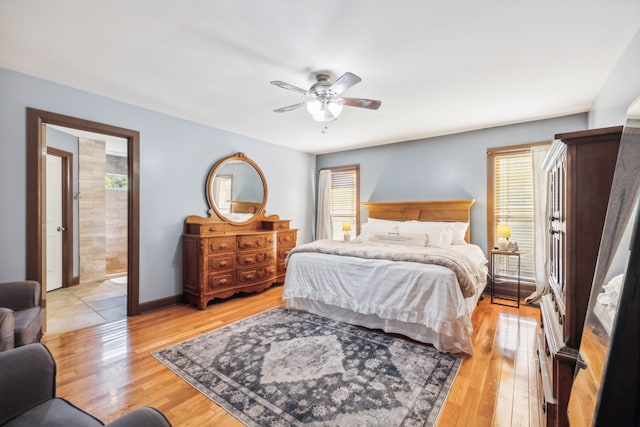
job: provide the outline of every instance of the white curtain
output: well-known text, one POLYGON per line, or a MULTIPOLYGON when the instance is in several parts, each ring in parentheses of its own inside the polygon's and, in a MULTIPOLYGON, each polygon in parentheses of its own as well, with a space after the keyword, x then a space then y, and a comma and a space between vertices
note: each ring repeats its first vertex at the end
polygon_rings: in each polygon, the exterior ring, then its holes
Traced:
POLYGON ((316 240, 327 239, 333 239, 333 231, 330 206, 331 178, 331 170, 321 170, 319 174, 318 187, 317 215, 316 228, 316 240))
POLYGON ((550 150, 548 146, 537 146, 531 148, 533 173, 534 219, 534 259, 536 290, 524 300, 527 304, 536 303, 548 290, 548 279, 549 269, 547 253, 549 245, 549 235, 547 227, 548 209, 548 175, 544 167, 545 159, 550 150))

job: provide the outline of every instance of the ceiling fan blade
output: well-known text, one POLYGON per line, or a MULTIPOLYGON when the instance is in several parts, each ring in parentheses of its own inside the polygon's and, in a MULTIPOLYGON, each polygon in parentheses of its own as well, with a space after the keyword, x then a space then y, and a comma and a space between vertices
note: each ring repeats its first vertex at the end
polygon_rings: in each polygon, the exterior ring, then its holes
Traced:
POLYGON ((281 88, 293 91, 298 92, 305 95, 309 95, 309 91, 292 85, 281 81, 271 81, 270 83, 277 86, 281 87, 281 88))
POLYGON ((330 86, 329 91, 332 96, 338 95, 342 93, 349 88, 361 81, 361 78, 350 72, 346 72, 339 78, 330 86))
POLYGON ((382 101, 376 100, 357 98, 343 98, 344 104, 345 105, 353 107, 365 108, 369 109, 376 110, 380 107, 382 101))
POLYGON ((305 102, 301 102, 299 103, 287 106, 274 110, 274 112, 282 113, 290 111, 301 107, 305 105, 307 103, 305 102))

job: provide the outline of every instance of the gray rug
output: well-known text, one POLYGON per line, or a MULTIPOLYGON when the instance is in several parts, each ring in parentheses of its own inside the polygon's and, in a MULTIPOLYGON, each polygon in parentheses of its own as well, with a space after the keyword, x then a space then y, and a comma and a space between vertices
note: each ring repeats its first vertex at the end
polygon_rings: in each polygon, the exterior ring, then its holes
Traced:
POLYGON ((435 423, 461 362, 460 357, 439 352, 433 348, 303 312, 291 311, 278 307, 153 353, 159 361, 242 422, 250 426, 429 426, 435 423))

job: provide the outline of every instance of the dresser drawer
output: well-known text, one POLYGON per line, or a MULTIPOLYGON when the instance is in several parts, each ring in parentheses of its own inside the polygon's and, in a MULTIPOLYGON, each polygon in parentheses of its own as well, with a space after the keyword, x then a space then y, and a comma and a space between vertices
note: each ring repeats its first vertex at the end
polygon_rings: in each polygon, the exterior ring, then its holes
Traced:
POLYGON ((283 261, 279 261, 277 265, 277 273, 278 275, 282 275, 286 273, 286 265, 284 259, 283 261))
POLYGON ((208 245, 207 245, 209 253, 235 251, 236 247, 236 240, 234 236, 227 236, 223 237, 211 237, 207 239, 208 245))
POLYGON ((211 273, 219 272, 229 270, 233 270, 235 267, 235 258, 233 253, 227 253, 211 256, 208 259, 208 272, 211 273))
POLYGON ((241 270, 237 271, 237 280, 238 284, 249 284, 257 282, 266 281, 275 278, 276 272, 276 267, 272 265, 270 266, 241 270))
POLYGON ((237 254, 237 264, 238 268, 241 268, 251 266, 255 266, 273 262, 275 260, 275 256, 274 251, 265 251, 243 252, 237 254))
POLYGON ((264 222, 263 220, 263 225, 264 229, 273 230, 286 230, 290 228, 290 220, 265 220, 264 222))
POLYGON ((223 223, 217 223, 215 224, 202 224, 200 228, 200 233, 203 235, 208 235, 218 233, 223 233, 226 229, 225 224, 223 223))
POLYGON ((297 231, 293 230, 292 231, 280 232, 278 232, 278 246, 288 246, 292 247, 296 245, 296 232, 297 231))
POLYGON ((243 235, 237 237, 237 247, 238 251, 247 250, 266 248, 270 247, 274 245, 274 233, 255 233, 257 234, 243 235))
POLYGON ((187 223, 185 226, 185 233, 190 234, 203 236, 207 236, 213 234, 217 234, 226 232, 226 223, 187 223))
POLYGON ((293 249, 293 245, 292 247, 279 247, 277 253, 278 251, 278 259, 284 261, 289 253, 293 249))
POLYGON ((220 288, 229 287, 234 285, 234 277, 232 271, 227 273, 219 274, 214 274, 208 275, 208 290, 216 290, 220 288))

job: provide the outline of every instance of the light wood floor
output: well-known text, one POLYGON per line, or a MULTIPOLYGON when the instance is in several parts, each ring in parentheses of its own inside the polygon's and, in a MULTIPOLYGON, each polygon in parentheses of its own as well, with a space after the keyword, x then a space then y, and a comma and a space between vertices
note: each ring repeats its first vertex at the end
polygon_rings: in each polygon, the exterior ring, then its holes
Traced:
MULTIPOLYGON (((149 353, 237 320, 281 304, 282 287, 278 286, 259 294, 235 298, 212 305, 204 312, 187 305, 174 306, 136 317, 65 333, 47 335, 42 339, 52 352, 57 362, 57 393, 106 422, 136 407, 147 405, 156 407, 165 413, 174 426, 240 426, 238 421, 159 363, 149 353)), ((533 343, 538 309, 529 307, 511 308, 491 304, 486 297, 478 306, 473 316, 474 330, 473 340, 475 355, 465 358, 439 419, 438 426, 538 426, 533 343)))

